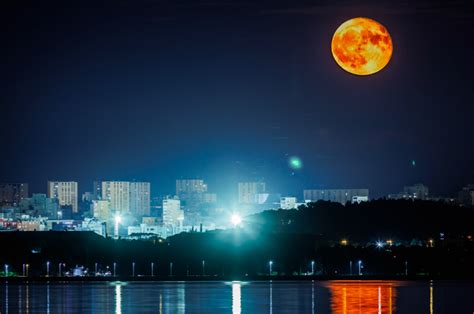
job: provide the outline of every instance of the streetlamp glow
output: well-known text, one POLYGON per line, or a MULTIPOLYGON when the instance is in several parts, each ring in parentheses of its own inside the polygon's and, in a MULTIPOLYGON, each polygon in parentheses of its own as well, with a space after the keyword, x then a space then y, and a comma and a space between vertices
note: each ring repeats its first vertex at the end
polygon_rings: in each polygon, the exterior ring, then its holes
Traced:
POLYGON ((380 241, 377 241, 376 244, 377 248, 383 248, 384 243, 380 241))
POLYGON ((271 277, 272 273, 272 269, 273 261, 270 260, 269 263, 269 274, 271 277))
POLYGON ((114 223, 115 221, 114 228, 114 235, 115 239, 118 239, 119 235, 119 224, 120 224, 122 220, 122 216, 121 218, 120 214, 116 214, 114 217, 114 223))
POLYGON ((231 222, 234 227, 235 227, 241 224, 242 223, 242 219, 240 215, 237 213, 233 213, 231 217, 231 222))

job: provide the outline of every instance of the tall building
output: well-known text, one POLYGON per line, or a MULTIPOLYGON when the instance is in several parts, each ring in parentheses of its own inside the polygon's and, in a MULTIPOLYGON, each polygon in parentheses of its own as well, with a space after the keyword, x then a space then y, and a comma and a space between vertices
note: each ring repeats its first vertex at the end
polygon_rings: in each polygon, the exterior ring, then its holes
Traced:
POLYGON ((177 179, 176 182, 176 194, 181 201, 181 205, 184 211, 185 225, 197 225, 201 223, 203 218, 204 211, 204 207, 208 206, 209 203, 206 204, 205 199, 210 200, 213 198, 207 192, 208 188, 207 184, 201 179, 177 179))
POLYGON ((25 198, 21 201, 20 206, 20 210, 33 216, 40 216, 47 217, 53 219, 57 219, 60 211, 60 207, 58 198, 48 198, 46 194, 34 193, 31 198, 25 198))
POLYGON ((111 211, 117 212, 124 213, 130 212, 130 182, 120 181, 103 181, 101 185, 101 192, 102 194, 101 199, 110 201, 110 207, 111 211))
POLYGON ((315 202, 321 200, 336 202, 343 204, 345 204, 352 201, 354 197, 369 197, 369 189, 320 189, 316 190, 304 190, 304 201, 310 201, 315 202))
POLYGON ((100 181, 94 181, 93 184, 93 190, 92 195, 93 193, 93 198, 94 200, 98 200, 102 198, 102 182, 100 181))
POLYGON ((107 200, 94 200, 93 202, 92 200, 93 214, 94 218, 101 220, 107 221, 111 218, 110 214, 110 202, 107 200))
POLYGON ((175 198, 165 198, 163 201, 163 206, 162 204, 163 212, 163 225, 177 226, 181 224, 184 219, 184 212, 181 208, 181 204, 179 199, 175 198))
POLYGON ((133 215, 138 216, 150 216, 150 207, 151 203, 150 196, 150 182, 130 182, 130 211, 133 215))
POLYGON ((16 206, 20 204, 21 200, 28 198, 28 183, 0 183, 0 206, 5 205, 16 206))
POLYGON ((48 181, 48 198, 54 198, 58 199, 60 206, 71 205, 73 213, 78 213, 78 183, 73 181, 48 181))
POLYGON ((241 204, 256 204, 259 202, 258 195, 261 194, 265 193, 266 187, 265 183, 263 182, 239 182, 238 185, 238 203, 241 204))
POLYGON ((207 184, 203 181, 205 180, 197 179, 178 179, 180 180, 176 180, 176 195, 180 196, 180 195, 184 194, 193 193, 202 193, 207 192, 207 184))

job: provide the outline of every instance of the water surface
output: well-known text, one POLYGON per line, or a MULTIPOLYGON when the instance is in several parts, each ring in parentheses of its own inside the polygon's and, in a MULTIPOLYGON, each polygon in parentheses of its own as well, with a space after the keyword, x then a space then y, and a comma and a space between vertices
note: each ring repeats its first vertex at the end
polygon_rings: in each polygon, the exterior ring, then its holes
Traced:
POLYGON ((364 313, 474 313, 474 282, 423 282, 377 281, 273 282, 263 281, 259 282, 126 282, 44 283, 0 283, 0 313, 181 313, 364 313))

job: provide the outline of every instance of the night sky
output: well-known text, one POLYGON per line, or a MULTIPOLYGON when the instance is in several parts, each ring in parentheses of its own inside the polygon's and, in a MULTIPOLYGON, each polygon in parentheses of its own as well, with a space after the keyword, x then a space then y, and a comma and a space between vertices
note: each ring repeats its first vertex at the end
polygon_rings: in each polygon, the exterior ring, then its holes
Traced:
POLYGON ((1 65, 0 182, 30 182, 30 192, 46 192, 46 180, 77 180, 81 191, 91 190, 94 179, 148 180, 155 194, 173 193, 175 178, 201 177, 210 183, 210 191, 236 193, 236 181, 263 179, 270 190, 302 196, 302 188, 370 188, 372 198, 400 191, 403 186, 420 182, 429 185, 432 194, 450 195, 468 183, 474 183, 473 106, 473 1, 367 1, 363 2, 335 1, 148 1, 59 1, 15 2, 1 10, 2 36, 1 65), (370 17, 385 25, 392 36, 394 51, 390 64, 379 73, 366 77, 354 76, 342 70, 332 58, 330 46, 333 33, 343 21, 358 16, 370 17), (303 169, 294 172, 287 164, 288 156, 299 156, 303 162, 303 169))

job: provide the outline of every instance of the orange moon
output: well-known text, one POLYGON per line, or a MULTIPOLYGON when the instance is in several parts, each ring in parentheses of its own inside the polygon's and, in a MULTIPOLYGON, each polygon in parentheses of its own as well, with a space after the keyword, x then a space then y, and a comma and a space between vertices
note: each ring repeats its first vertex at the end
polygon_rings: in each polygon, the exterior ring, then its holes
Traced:
POLYGON ((392 40, 389 33, 385 27, 376 21, 368 18, 358 17, 346 21, 338 27, 332 39, 331 48, 334 59, 341 68, 350 73, 357 75, 370 75, 378 72, 384 68, 389 62, 393 51, 392 40))

